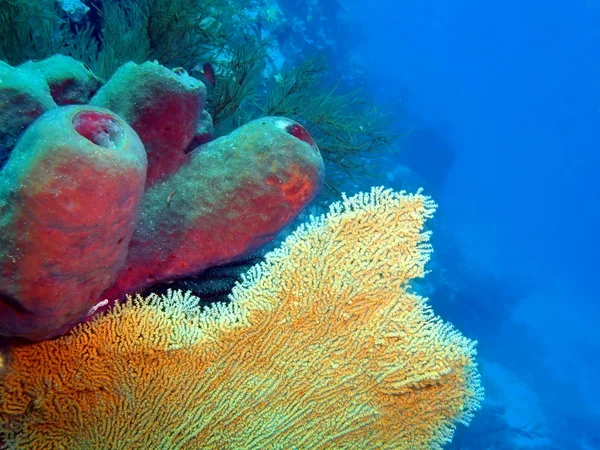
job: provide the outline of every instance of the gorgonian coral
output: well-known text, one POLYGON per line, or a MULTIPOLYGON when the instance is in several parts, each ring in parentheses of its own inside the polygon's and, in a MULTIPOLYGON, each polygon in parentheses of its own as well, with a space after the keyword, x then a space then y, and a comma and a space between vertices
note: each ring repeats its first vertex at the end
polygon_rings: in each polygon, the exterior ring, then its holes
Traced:
POLYGON ((451 438, 457 422, 468 422, 483 396, 475 361, 474 343, 434 315, 423 298, 407 291, 407 281, 422 276, 431 250, 428 233, 421 232, 425 220, 432 215, 436 204, 419 193, 407 196, 378 188, 332 205, 329 213, 300 227, 279 249, 267 255, 265 261, 254 267, 234 289, 229 304, 218 303, 203 311, 197 306, 198 298, 180 293, 132 299, 64 337, 11 349, 0 383, 0 430, 9 448, 130 449, 162 448, 177 449, 382 448, 438 449, 451 438))

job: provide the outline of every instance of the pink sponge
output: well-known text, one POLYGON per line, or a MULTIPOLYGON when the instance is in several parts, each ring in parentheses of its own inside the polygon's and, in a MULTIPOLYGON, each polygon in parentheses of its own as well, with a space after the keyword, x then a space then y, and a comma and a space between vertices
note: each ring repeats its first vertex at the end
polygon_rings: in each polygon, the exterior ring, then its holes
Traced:
POLYGON ((148 157, 148 170, 146 182, 148 186, 176 171, 187 159, 186 150, 197 132, 197 127, 206 99, 206 88, 202 82, 189 76, 184 72, 173 71, 157 63, 148 62, 138 65, 130 61, 121 67, 91 100, 91 104, 107 108, 120 115, 129 123, 139 136, 145 147, 148 157))
POLYGON ((0 336, 17 336, 35 340, 53 337, 83 318, 105 289, 113 283, 124 262, 129 242, 138 218, 147 167, 146 155, 140 139, 124 120, 108 110, 85 106, 58 107, 45 113, 29 127, 18 142, 0 176, 0 336))
POLYGON ((175 173, 148 189, 144 197, 140 222, 133 236, 125 266, 115 286, 105 293, 103 298, 115 298, 132 291, 162 281, 197 273, 207 268, 251 252, 271 240, 277 232, 299 214, 314 197, 323 183, 324 167, 322 158, 310 135, 298 124, 286 118, 267 117, 248 123, 226 136, 200 147, 191 153, 190 160, 175 173))

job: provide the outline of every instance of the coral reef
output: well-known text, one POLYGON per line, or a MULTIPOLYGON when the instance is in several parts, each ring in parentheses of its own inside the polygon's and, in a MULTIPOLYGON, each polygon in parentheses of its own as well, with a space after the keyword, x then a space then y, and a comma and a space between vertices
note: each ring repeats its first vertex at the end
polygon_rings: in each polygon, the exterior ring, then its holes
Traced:
MULTIPOLYGON (((0 176, 0 306, 0 336, 42 339, 56 336, 84 318, 103 299, 102 294, 117 278, 119 283, 105 294, 112 298, 181 276, 196 274, 206 268, 243 256, 268 241, 312 200, 323 183, 323 161, 313 140, 299 124, 285 118, 265 118, 190 152, 190 145, 200 132, 210 132, 209 115, 203 113, 206 90, 203 84, 182 71, 172 71, 156 63, 127 64, 90 100, 94 105, 57 107, 50 95, 50 89, 35 67, 51 80, 58 80, 56 65, 74 66, 71 58, 60 57, 29 64, 32 70, 1 66, 8 74, 7 90, 0 91, 14 107, 5 116, 8 131, 3 138, 6 155, 21 129, 48 108, 21 136, 0 176), (11 120, 20 97, 28 99, 30 118, 11 120), (32 87, 19 80, 20 76, 33 77, 32 87), (134 241, 129 241, 135 226, 139 227, 134 241), (129 154, 135 146, 138 160, 129 154), (145 181, 146 193, 138 184, 145 181)), ((54 90, 70 99, 84 100, 82 84, 72 83, 69 88, 54 90)))
POLYGON ((355 182, 360 178, 369 179, 372 175, 367 169, 367 160, 390 152, 392 143, 399 137, 388 126, 391 120, 367 100, 360 90, 344 93, 339 88, 339 84, 327 83, 327 76, 330 71, 324 58, 308 58, 300 65, 283 72, 281 80, 272 87, 262 106, 261 113, 268 115, 282 115, 298 121, 306 127, 317 142, 325 160, 328 173, 327 188, 332 193, 344 188, 345 183, 349 179, 355 182))
POLYGON ((59 0, 60 5, 70 19, 71 19, 75 22, 79 22, 83 19, 90 9, 87 5, 80 0, 59 0))
POLYGON ((424 299, 406 290, 412 277, 423 277, 431 249, 423 227, 436 205, 422 194, 407 195, 378 188, 332 205, 329 213, 300 227, 279 249, 268 254, 264 262, 254 267, 234 289, 230 302, 201 310, 195 297, 178 293, 132 299, 59 339, 15 347, 3 354, 0 366, 0 433, 9 448, 131 449, 140 448, 270 449, 289 448, 381 448, 439 449, 450 440, 457 422, 468 423, 483 397, 474 359, 475 344, 433 314, 424 299))
POLYGON ((187 150, 190 151, 201 145, 202 145, 211 141, 214 139, 214 126, 212 118, 209 112, 204 109, 198 121, 195 134, 187 150))
POLYGON ((279 74, 277 79, 264 80, 262 72, 269 49, 263 44, 252 40, 239 45, 229 45, 230 59, 216 64, 222 77, 208 100, 207 109, 211 112, 217 134, 227 132, 253 119, 266 115, 285 116, 297 121, 306 128, 318 144, 326 164, 327 176, 325 187, 329 197, 338 198, 341 191, 360 180, 369 186, 372 173, 367 168, 367 161, 391 152, 395 141, 400 136, 389 129, 390 117, 380 112, 366 97, 360 89, 351 91, 343 90, 331 79, 332 71, 321 57, 306 58, 298 67, 287 67, 279 74))
MULTIPOLYGON (((228 302, 230 294, 234 286, 242 280, 242 276, 254 265, 259 263, 265 258, 262 247, 260 251, 247 257, 237 258, 233 261, 209 268, 196 275, 193 275, 163 283, 157 283, 139 293, 143 298, 152 294, 163 295, 167 295, 168 291, 174 291, 179 290, 184 292, 188 292, 200 299, 199 305, 204 306, 208 306, 216 302, 228 302)), ((282 234, 280 232, 277 238, 270 242, 269 246, 277 247, 275 244, 282 234)))
MULTIPOLYGON (((74 15, 71 6, 79 2, 56 2, 52 0, 4 0, 0 5, 0 58, 16 65, 31 59, 40 59, 59 52, 83 62, 103 79, 108 79, 124 64, 130 61, 139 64, 152 60, 172 69, 181 68, 195 76, 195 71, 208 61, 216 68, 216 85, 208 95, 208 109, 216 129, 210 130, 210 120, 198 132, 194 145, 205 143, 213 136, 222 136, 250 121, 265 115, 282 115, 297 121, 313 135, 326 161, 327 175, 324 192, 337 199, 341 191, 358 189, 354 181, 367 178, 365 158, 391 152, 397 133, 390 129, 387 118, 374 108, 368 98, 347 81, 356 77, 339 54, 349 51, 352 33, 348 15, 340 4, 322 5, 318 1, 292 7, 278 0, 254 0, 243 2, 222 0, 106 0, 95 2, 91 10, 74 15), (329 69, 312 58, 318 50, 331 57, 337 56, 329 69)), ((148 179, 151 183, 154 177, 151 173, 148 179)))

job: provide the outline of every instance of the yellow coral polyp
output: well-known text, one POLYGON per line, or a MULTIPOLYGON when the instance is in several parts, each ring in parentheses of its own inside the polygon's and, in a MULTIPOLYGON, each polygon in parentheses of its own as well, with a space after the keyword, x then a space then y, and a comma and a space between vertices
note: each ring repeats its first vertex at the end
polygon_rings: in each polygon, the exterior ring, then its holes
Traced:
POLYGON ((436 449, 450 439, 457 422, 468 423, 483 395, 474 360, 476 344, 434 315, 424 299, 408 291, 407 281, 422 275, 431 250, 423 224, 434 213, 435 203, 420 193, 412 195, 376 188, 333 205, 327 215, 301 226, 279 249, 269 253, 264 262, 254 267, 232 291, 231 302, 200 310, 196 297, 176 291, 167 296, 132 299, 59 339, 13 348, 0 384, 0 436, 4 435, 8 448, 131 449, 280 449, 284 448, 337 449, 436 449))

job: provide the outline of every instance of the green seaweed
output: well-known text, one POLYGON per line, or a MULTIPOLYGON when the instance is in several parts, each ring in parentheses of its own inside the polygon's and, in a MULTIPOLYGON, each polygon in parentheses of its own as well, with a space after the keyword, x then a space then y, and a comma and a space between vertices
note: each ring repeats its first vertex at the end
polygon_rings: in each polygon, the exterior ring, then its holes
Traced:
POLYGON ((278 77, 267 81, 263 77, 264 61, 268 51, 268 43, 256 44, 256 39, 240 44, 227 45, 225 52, 231 56, 219 64, 219 80, 209 104, 217 135, 222 135, 249 121, 262 116, 286 116, 299 122, 308 130, 319 147, 326 164, 326 194, 338 197, 341 190, 348 189, 348 182, 357 183, 373 176, 375 168, 371 162, 383 154, 394 151, 394 144, 399 135, 391 131, 389 114, 381 113, 366 97, 362 89, 343 93, 338 84, 326 82, 330 73, 325 58, 318 56, 308 59, 297 67, 291 67, 278 77))
POLYGON ((228 56, 217 64, 219 70, 217 83, 209 99, 207 108, 212 117, 216 135, 224 135, 243 124, 263 115, 260 107, 261 95, 265 88, 265 84, 261 74, 264 67, 264 62, 269 53, 268 43, 257 38, 244 40, 240 43, 229 43, 223 53, 228 56))
POLYGON ((95 36, 90 25, 73 25, 53 0, 1 0, 0 5, 0 58, 12 65, 18 65, 30 59, 43 59, 59 52, 73 57, 89 65, 96 74, 105 78, 110 77, 119 66, 128 61, 140 63, 149 60, 156 60, 167 67, 181 66, 190 71, 198 63, 214 55, 222 48, 231 32, 232 21, 223 19, 233 17, 233 8, 227 0, 135 0, 129 1, 105 0, 100 11, 102 22, 99 37, 95 36))
POLYGON ((18 65, 30 59, 42 59, 59 52, 65 45, 66 37, 69 33, 68 26, 63 13, 53 0, 1 0, 0 5, 0 58, 12 65, 18 65))
POLYGON ((264 115, 282 115, 296 120, 308 130, 318 145, 326 164, 327 172, 325 186, 330 193, 338 194, 348 181, 358 183, 362 179, 375 175, 368 167, 367 161, 394 150, 393 145, 399 135, 391 131, 389 114, 380 112, 376 106, 368 100, 361 89, 343 93, 338 83, 330 84, 325 80, 329 72, 325 57, 314 57, 285 72, 269 91, 263 110, 264 115))

